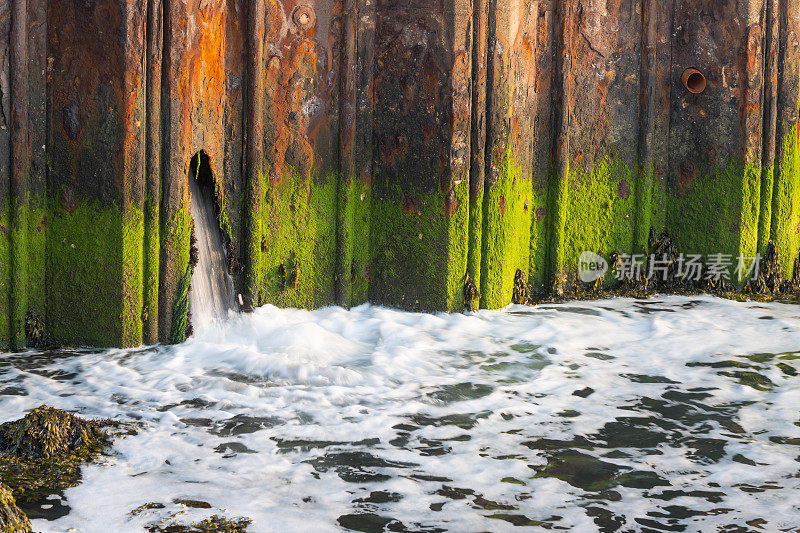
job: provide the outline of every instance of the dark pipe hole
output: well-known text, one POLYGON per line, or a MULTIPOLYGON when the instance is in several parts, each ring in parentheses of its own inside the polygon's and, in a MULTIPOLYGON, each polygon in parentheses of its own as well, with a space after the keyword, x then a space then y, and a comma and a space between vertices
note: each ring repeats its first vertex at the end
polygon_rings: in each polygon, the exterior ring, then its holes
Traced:
POLYGON ((210 158, 204 150, 201 150, 194 155, 190 161, 190 177, 195 178, 201 187, 214 191, 214 178, 210 163, 210 158))
POLYGON ((689 77, 687 84, 690 91, 697 93, 701 92, 705 87, 706 83, 705 78, 702 74, 698 73, 692 73, 689 77))
POLYGON ((700 94, 705 90, 707 83, 705 76, 700 72, 695 69, 687 69, 682 77, 685 86, 688 91, 694 94, 700 94))
POLYGON ((190 159, 189 177, 196 179, 199 186, 207 196, 212 199, 215 215, 220 221, 220 207, 214 175, 210 162, 210 158, 204 150, 200 150, 190 159))
MULTIPOLYGON (((231 244, 227 235, 222 229, 222 220, 220 202, 220 198, 217 191, 217 187, 213 171, 210 162, 210 158, 204 149, 194 154, 190 161, 189 172, 189 179, 195 179, 204 196, 210 199, 211 203, 213 204, 214 214, 223 237, 223 242, 226 247, 226 253, 232 257, 230 253, 231 244)), ((229 259, 229 271, 233 271, 229 259)))

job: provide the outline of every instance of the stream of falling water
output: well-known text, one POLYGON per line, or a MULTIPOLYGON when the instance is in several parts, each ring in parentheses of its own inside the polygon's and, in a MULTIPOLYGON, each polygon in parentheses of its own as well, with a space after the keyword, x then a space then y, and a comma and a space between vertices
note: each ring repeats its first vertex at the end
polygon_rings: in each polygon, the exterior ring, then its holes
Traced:
POLYGON ((217 223, 211 191, 206 187, 201 187, 194 175, 190 175, 191 208, 198 253, 198 262, 195 266, 192 278, 192 289, 190 293, 190 310, 195 331, 202 334, 212 324, 227 318, 229 310, 235 309, 235 295, 232 278, 227 271, 225 254, 220 231, 217 223))

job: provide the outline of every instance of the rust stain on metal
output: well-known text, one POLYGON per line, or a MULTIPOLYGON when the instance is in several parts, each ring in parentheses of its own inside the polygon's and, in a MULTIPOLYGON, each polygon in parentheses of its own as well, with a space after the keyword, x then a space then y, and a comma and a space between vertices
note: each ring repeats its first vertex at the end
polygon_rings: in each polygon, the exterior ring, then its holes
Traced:
POLYGON ((445 216, 449 217, 454 215, 458 206, 458 203, 455 192, 452 188, 447 194, 444 201, 443 206, 443 212, 445 216))
POLYGON ((299 4, 294 0, 280 1, 269 1, 267 7, 267 43, 272 56, 269 60, 265 81, 265 120, 264 151, 266 164, 275 169, 276 184, 280 184, 280 177, 291 170, 307 178, 314 174, 324 181, 336 166, 332 156, 336 149, 336 141, 338 113, 333 112, 338 104, 338 47, 341 41, 341 2, 319 2, 312 4, 299 4))
POLYGON ((316 16, 313 7, 306 4, 307 5, 302 5, 295 8, 292 14, 292 19, 299 29, 307 30, 313 28, 316 23, 316 16))
POLYGON ((696 170, 694 163, 688 160, 684 160, 680 162, 679 170, 678 187, 681 192, 684 192, 688 189, 695 178, 696 170))
POLYGON ((414 215, 419 213, 418 210, 420 202, 420 197, 416 194, 404 191, 401 195, 401 204, 406 214, 410 216, 414 215))
POLYGON ((469 124, 469 77, 471 57, 467 50, 453 50, 448 43, 447 19, 439 4, 423 7, 416 2, 401 2, 387 0, 378 2, 376 20, 373 94, 374 138, 379 139, 378 152, 374 165, 373 188, 378 198, 389 198, 395 188, 422 193, 439 190, 446 197, 451 187, 452 174, 448 170, 453 162, 466 164, 466 141, 452 136, 460 124, 469 124))
POLYGON ((119 198, 123 190, 122 154, 125 145, 132 142, 128 134, 124 138, 96 140, 91 144, 76 142, 81 130, 88 128, 96 132, 102 131, 102 125, 115 120, 126 133, 130 129, 124 121, 131 111, 124 106, 132 104, 142 80, 135 76, 126 76, 126 62, 127 52, 120 37, 126 17, 126 5, 112 0, 100 0, 93 2, 74 2, 70 0, 52 0, 47 4, 50 66, 48 70, 49 104, 56 110, 62 110, 62 128, 64 143, 59 146, 59 159, 72 160, 74 165, 81 159, 86 170, 81 174, 65 175, 57 172, 53 176, 54 185, 71 184, 93 196, 105 199, 119 198), (109 144, 117 146, 112 154, 102 153, 109 144))
POLYGON ((62 125, 66 133, 70 140, 75 141, 78 139, 82 128, 80 116, 80 111, 77 102, 73 101, 62 109, 62 125))
POLYGON ((630 185, 627 180, 621 179, 617 186, 617 193, 618 197, 624 199, 628 199, 631 193, 631 189, 630 185))

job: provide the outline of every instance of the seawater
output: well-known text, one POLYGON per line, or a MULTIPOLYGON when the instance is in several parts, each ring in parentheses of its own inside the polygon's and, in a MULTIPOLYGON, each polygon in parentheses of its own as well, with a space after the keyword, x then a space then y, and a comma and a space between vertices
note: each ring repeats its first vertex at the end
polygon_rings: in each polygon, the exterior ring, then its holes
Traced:
POLYGON ((186 524, 216 514, 252 517, 251 531, 513 531, 517 530, 632 531, 797 531, 800 524, 800 314, 796 305, 735 302, 700 296, 582 302, 460 314, 419 314, 365 305, 354 309, 283 310, 268 306, 215 323, 182 345, 125 350, 25 353, 0 357, 0 422, 16 419, 43 403, 93 417, 108 417, 130 424, 136 434, 119 438, 102 462, 84 467, 82 484, 41 503, 33 529, 40 531, 139 531, 170 516, 186 524), (164 507, 131 513, 149 502, 164 507))

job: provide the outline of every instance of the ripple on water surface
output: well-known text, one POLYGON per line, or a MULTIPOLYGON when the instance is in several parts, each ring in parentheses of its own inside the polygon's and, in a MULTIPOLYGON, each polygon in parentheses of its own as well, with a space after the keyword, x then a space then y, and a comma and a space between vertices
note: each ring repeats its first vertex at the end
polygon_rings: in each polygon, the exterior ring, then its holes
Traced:
POLYGON ((364 306, 349 311, 332 307, 312 312, 267 307, 232 319, 181 346, 107 351, 65 351, 12 355, 0 360, 0 422, 17 418, 43 403, 97 417, 110 417, 135 424, 137 434, 118 439, 103 464, 85 467, 82 484, 28 508, 38 531, 136 531, 174 515, 186 523, 218 514, 252 517, 251 531, 302 530, 311 521, 318 530, 399 531, 503 531, 526 527, 588 531, 694 531, 795 530, 800 527, 800 315, 795 305, 743 303, 708 298, 665 297, 640 302, 628 299, 479 312, 472 315, 425 315, 364 306))

